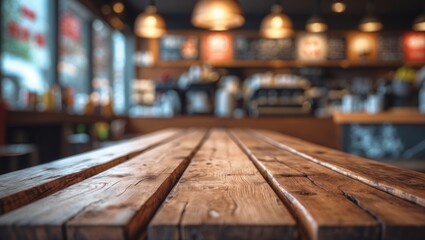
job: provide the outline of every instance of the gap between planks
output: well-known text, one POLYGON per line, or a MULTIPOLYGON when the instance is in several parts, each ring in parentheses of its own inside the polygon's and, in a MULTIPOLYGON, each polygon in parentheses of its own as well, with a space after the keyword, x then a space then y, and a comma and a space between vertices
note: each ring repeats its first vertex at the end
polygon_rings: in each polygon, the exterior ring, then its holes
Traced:
MULTIPOLYGON (((288 181, 298 178, 306 178, 319 188, 324 188, 328 193, 343 196, 368 214, 380 224, 381 232, 379 239, 422 239, 425 234, 425 208, 387 193, 356 180, 340 174, 285 150, 281 150, 265 141, 250 134, 238 130, 229 132, 239 145, 251 159, 263 175, 274 188, 277 194, 282 197, 283 202, 287 196, 280 194, 283 190, 291 198, 296 198, 298 192, 293 193, 282 188, 288 185, 288 181), (279 184, 283 182, 283 187, 279 184)), ((310 239, 316 239, 321 237, 317 233, 313 233, 310 228, 310 239)), ((336 232, 332 231, 331 235, 326 236, 321 239, 337 238, 336 232)), ((308 230, 308 220, 300 223, 308 230)), ((308 214, 309 208, 306 208, 307 212, 301 212, 301 214, 308 214)), ((291 201, 286 200, 291 210, 291 201)), ((342 236, 342 239, 349 239, 349 236, 342 236)), ((337 201, 335 205, 339 205, 337 201)))
POLYGON ((0 238, 5 239, 99 239, 132 239, 137 237, 145 227, 147 223, 168 194, 190 162, 193 156, 206 139, 207 132, 203 130, 190 133, 175 139, 152 150, 144 153, 122 164, 40 200, 10 212, 0 217, 0 238))
POLYGON ((279 148, 293 153, 315 163, 323 166, 334 171, 364 183, 375 188, 424 207, 425 207, 425 174, 410 170, 403 169, 379 162, 373 161, 325 147, 310 143, 291 137, 285 136, 281 134, 263 130, 248 130, 255 136, 279 148))
MULTIPOLYGON (((270 147, 265 151, 274 159, 268 160, 259 160, 256 155, 252 152, 252 148, 246 145, 246 140, 242 141, 240 138, 240 133, 236 134, 232 131, 228 133, 250 159, 275 192, 297 220, 299 232, 303 239, 318 240, 336 239, 341 240, 346 239, 355 240, 360 239, 377 240, 378 232, 378 224, 363 211, 345 198, 342 194, 336 195, 328 192, 322 188, 313 181, 305 174, 293 169, 282 162, 275 160, 276 154, 270 147)), ((265 143, 256 142, 255 147, 264 148, 265 143)), ((254 142, 259 139, 253 138, 254 142)))
POLYGON ((2 175, 0 175, 0 215, 11 211, 15 209, 52 194, 109 169, 126 161, 137 155, 150 150, 158 146, 190 132, 192 130, 168 129, 162 131, 129 140, 123 143, 103 149, 96 150, 33 167, 2 175), (138 148, 135 150, 126 150, 133 148, 138 148))
POLYGON ((297 233, 295 221, 282 202, 246 155, 223 129, 214 129, 212 134, 195 156, 179 182, 171 192, 149 225, 148 234, 149 240, 158 240, 221 239, 297 239, 297 233))

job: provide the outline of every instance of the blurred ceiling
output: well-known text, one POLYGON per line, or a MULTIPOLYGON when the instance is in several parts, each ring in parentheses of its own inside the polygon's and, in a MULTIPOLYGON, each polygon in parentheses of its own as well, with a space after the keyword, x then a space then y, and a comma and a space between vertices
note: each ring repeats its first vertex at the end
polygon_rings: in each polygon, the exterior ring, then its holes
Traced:
MULTIPOLYGON (((419 13, 424 9, 425 1, 423 0, 376 0, 376 10, 379 15, 405 15, 419 13)), ((166 15, 171 15, 190 14, 197 0, 155 0, 160 13, 166 15)), ((315 0, 283 0, 282 2, 285 12, 290 15, 307 15, 311 13, 315 4, 315 0)), ((275 0, 239 0, 246 15, 265 15, 270 11, 270 7, 274 4, 275 0)), ((364 13, 367 0, 345 0, 347 7, 346 14, 353 15, 360 15, 364 13)), ((148 2, 148 0, 124 0, 125 3, 136 11, 141 12, 148 2)), ((321 0, 321 11, 324 15, 331 14, 336 14, 331 11, 330 6, 333 0, 321 0)))
MULTIPOLYGON (((425 0, 375 0, 376 4, 376 14, 384 21, 384 29, 391 30, 395 30, 410 29, 413 21, 419 14, 425 11, 425 0)), ((336 30, 351 29, 356 28, 359 21, 365 14, 366 4, 369 0, 344 0, 347 6, 346 12, 337 14, 331 11, 331 3, 335 0, 321 0, 321 15, 325 18, 332 29, 336 30)), ((192 10, 198 0, 155 0, 159 14, 163 16, 167 22, 167 28, 172 29, 189 29, 194 27, 190 23, 190 18, 192 10)), ((103 5, 111 5, 118 1, 122 1, 125 5, 125 12, 119 15, 122 20, 131 29, 137 15, 143 11, 150 0, 77 0, 87 6, 91 6, 93 11, 97 11, 101 15, 100 10, 103 5)), ((257 29, 263 17, 270 12, 270 8, 275 2, 275 0, 239 0, 246 17, 246 22, 242 29, 257 29)), ((312 14, 315 4, 315 0, 281 0, 282 4, 284 8, 284 12, 290 16, 293 20, 295 29, 303 29, 306 19, 312 14)), ((107 19, 109 17, 103 16, 107 19)))

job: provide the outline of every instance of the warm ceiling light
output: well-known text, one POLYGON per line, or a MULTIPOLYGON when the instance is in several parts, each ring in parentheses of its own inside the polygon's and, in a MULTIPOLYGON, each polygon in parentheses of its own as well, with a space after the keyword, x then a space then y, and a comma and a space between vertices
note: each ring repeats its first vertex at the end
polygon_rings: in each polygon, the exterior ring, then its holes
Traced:
POLYGON ((237 0, 199 0, 195 6, 192 15, 192 24, 197 27, 216 31, 220 31, 229 29, 239 27, 244 24, 245 20, 243 16, 243 12, 241 7, 237 0))
POLYGON ((362 19, 361 23, 359 24, 359 28, 361 31, 368 32, 376 32, 382 30, 383 26, 383 25, 379 19, 373 16, 366 16, 366 17, 362 19))
POLYGON ((375 15, 375 6, 374 2, 371 1, 373 0, 369 0, 367 4, 366 9, 367 14, 361 21, 359 25, 359 29, 362 31, 367 32, 376 32, 382 30, 383 26, 382 22, 375 15))
POLYGON ((413 26, 413 30, 418 31, 425 31, 425 3, 424 6, 423 13, 417 17, 414 21, 413 26))
POLYGON ((413 29, 416 31, 425 31, 425 13, 421 15, 416 18, 413 25, 413 29))
POLYGON ((121 2, 117 2, 115 3, 114 3, 112 8, 115 13, 122 13, 124 11, 125 7, 123 3, 121 2))
POLYGON ((327 31, 328 27, 324 19, 319 15, 320 11, 320 0, 316 0, 316 3, 313 16, 308 19, 306 25, 306 30, 309 32, 318 33, 327 31))
POLYGON ((263 37, 268 38, 282 38, 287 37, 293 34, 293 28, 291 19, 286 15, 282 13, 283 8, 282 8, 281 4, 276 4, 271 8, 271 13, 266 16, 261 23, 261 27, 260 32, 263 37))
POLYGON ((332 11, 337 12, 335 13, 340 13, 344 12, 346 8, 346 4, 343 2, 339 0, 336 0, 331 6, 332 11))
POLYGON ((138 15, 135 22, 135 34, 141 37, 148 38, 158 38, 165 34, 166 30, 166 25, 164 20, 161 16, 156 13, 157 9, 153 3, 153 1, 151 1, 151 3, 146 7, 144 12, 138 15))
POLYGON ((327 27, 328 29, 326 22, 319 16, 313 16, 309 18, 306 25, 306 30, 309 32, 318 33, 327 31, 327 27))

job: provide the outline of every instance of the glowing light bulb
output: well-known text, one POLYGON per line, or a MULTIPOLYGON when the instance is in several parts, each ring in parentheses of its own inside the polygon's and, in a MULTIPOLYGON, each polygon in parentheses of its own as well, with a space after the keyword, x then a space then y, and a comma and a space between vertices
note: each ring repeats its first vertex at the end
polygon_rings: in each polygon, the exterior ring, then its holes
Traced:
POLYGON ((337 13, 341 13, 345 11, 346 7, 346 5, 342 2, 336 1, 338 2, 333 3, 331 6, 332 10, 337 13))

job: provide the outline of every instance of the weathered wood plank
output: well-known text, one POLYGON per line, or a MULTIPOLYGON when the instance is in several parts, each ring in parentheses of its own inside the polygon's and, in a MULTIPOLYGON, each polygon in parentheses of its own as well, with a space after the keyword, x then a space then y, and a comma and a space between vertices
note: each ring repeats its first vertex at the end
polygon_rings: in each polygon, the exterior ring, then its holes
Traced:
POLYGON ((282 176, 272 172, 277 171, 275 164, 279 164, 289 168, 297 174, 307 177, 316 184, 325 189, 336 194, 341 194, 364 210, 370 215, 374 217, 381 225, 381 239, 423 239, 425 235, 425 209, 419 205, 409 202, 348 177, 335 172, 327 168, 286 151, 277 148, 267 143, 262 140, 256 139, 246 133, 240 131, 236 131, 236 136, 245 147, 245 149, 255 161, 262 163, 268 173, 282 177, 282 176))
POLYGON ((0 214, 5 213, 22 206, 47 196, 117 165, 127 160, 132 157, 180 135, 185 131, 175 129, 170 129, 136 138, 118 145, 73 156, 49 163, 2 175, 0 175, 0 214))
POLYGON ((365 211, 350 200, 343 193, 338 187, 340 184, 344 185, 357 184, 355 180, 341 175, 293 154, 275 147, 248 134, 243 131, 232 131, 232 135, 248 155, 263 175, 274 188, 282 199, 290 206, 298 218, 300 223, 309 239, 341 239, 345 240, 354 239, 379 239, 379 227, 378 222, 365 211))
POLYGON ((214 130, 203 146, 195 156, 181 179, 151 222, 148 229, 148 240, 165 239, 178 239, 182 240, 191 239, 297 239, 296 223, 286 208, 249 159, 223 130, 214 130))
POLYGON ((0 239, 63 239, 66 235, 66 239, 123 239, 136 237, 144 227, 170 191, 188 165, 193 155, 201 144, 206 134, 206 130, 199 130, 177 138, 153 149, 110 169, 40 200, 10 212, 0 217, 0 239))
POLYGON ((303 141, 298 139, 267 131, 257 130, 253 132, 257 136, 282 149, 289 151, 332 170, 360 181, 381 190, 396 196, 425 207, 425 174, 410 170, 398 168, 390 165, 366 159, 314 144, 303 141))

